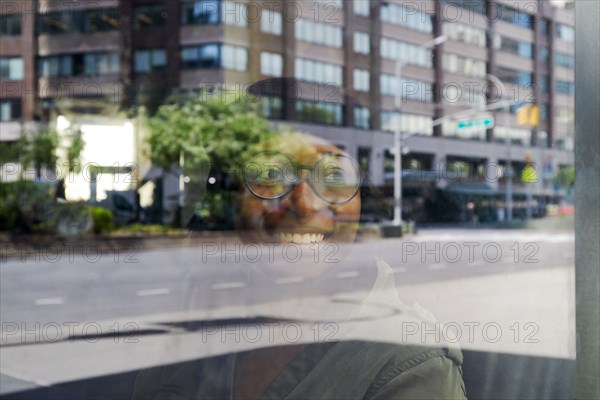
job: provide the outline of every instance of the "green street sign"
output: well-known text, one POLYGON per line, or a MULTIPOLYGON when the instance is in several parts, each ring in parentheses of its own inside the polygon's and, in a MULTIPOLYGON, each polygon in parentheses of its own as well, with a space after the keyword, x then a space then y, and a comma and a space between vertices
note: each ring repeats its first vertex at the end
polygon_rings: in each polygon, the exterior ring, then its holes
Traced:
POLYGON ((457 120, 457 129, 483 128, 488 129, 494 127, 494 117, 491 115, 486 114, 486 115, 475 116, 471 118, 467 119, 457 120))

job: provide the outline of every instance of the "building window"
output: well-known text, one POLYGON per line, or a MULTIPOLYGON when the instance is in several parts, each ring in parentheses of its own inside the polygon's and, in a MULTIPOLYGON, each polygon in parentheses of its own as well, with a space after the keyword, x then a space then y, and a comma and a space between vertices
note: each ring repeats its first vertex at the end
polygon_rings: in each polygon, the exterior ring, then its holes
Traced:
POLYGON ((247 71, 248 59, 247 49, 243 47, 234 46, 230 45, 221 45, 222 57, 222 67, 226 69, 240 71, 247 71))
POLYGON ((471 88, 464 88, 455 84, 449 84, 443 86, 441 89, 442 102, 452 106, 460 106, 470 108, 482 109, 485 108, 486 102, 486 95, 480 90, 474 90, 471 88))
POLYGON ((4 80, 20 80, 24 79, 24 65, 22 57, 0 57, 0 78, 4 80))
POLYGON ((512 23, 523 28, 532 29, 533 25, 533 18, 531 14, 521 11, 510 8, 502 4, 496 4, 497 17, 502 20, 507 22, 512 23))
POLYGON ((549 108, 547 103, 542 103, 539 108, 540 112, 540 120, 543 121, 547 121, 548 119, 549 108))
POLYGON ((370 129, 370 110, 365 107, 354 107, 354 123, 355 127, 362 129, 370 129))
POLYGON ((183 68, 220 68, 220 50, 218 44, 206 44, 201 46, 189 47, 183 47, 181 54, 183 68))
POLYGON ((388 131, 392 132, 396 130, 398 126, 399 122, 400 114, 396 112, 390 111, 381 111, 381 127, 383 131, 388 131))
POLYGON ((394 3, 382 3, 381 10, 380 12, 382 21, 406 27, 412 29, 429 33, 433 32, 433 25, 431 16, 426 13, 418 11, 415 6, 409 7, 402 6, 394 3))
POLYGON ((13 121, 17 121, 21 119, 21 100, 17 99, 3 99, 0 102, 0 121, 4 122, 13 121))
POLYGON ((445 0, 445 3, 456 7, 460 7, 470 11, 474 11, 482 14, 486 14, 486 0, 445 0))
POLYGON ((383 37, 381 40, 381 56, 386 59, 399 60, 403 61, 404 63, 428 67, 432 67, 432 53, 431 49, 426 49, 419 46, 406 43, 383 37))
POLYGON ((370 74, 368 70, 354 69, 353 74, 353 79, 354 89, 358 91, 362 91, 367 92, 370 90, 370 74))
POLYGON ((314 102, 310 101, 298 100, 296 102, 296 118, 300 121, 324 124, 329 125, 342 125, 342 105, 334 103, 314 102))
POLYGON ((183 2, 181 7, 182 19, 182 24, 187 25, 218 24, 220 23, 220 11, 219 13, 220 4, 220 0, 197 0, 195 1, 189 1, 183 2))
POLYGON ((382 130, 387 131, 395 131, 400 123, 400 131, 403 133, 417 134, 421 135, 430 136, 433 134, 433 129, 432 118, 420 115, 403 113, 401 114, 391 111, 383 111, 381 114, 382 130))
POLYGON ((396 75, 382 74, 380 78, 381 93, 385 95, 394 96, 400 91, 402 94, 402 98, 423 102, 433 102, 433 85, 419 80, 409 79, 403 79, 399 85, 396 75))
POLYGON ((163 49, 154 49, 152 50, 139 50, 135 52, 134 59, 134 71, 137 73, 144 73, 148 72, 153 69, 159 69, 166 66, 166 51, 163 49))
POLYGON ((564 81, 560 80, 556 80, 556 92, 558 93, 572 96, 575 92, 575 87, 574 82, 564 81))
POLYGON ((276 35, 282 35, 282 15, 281 13, 269 10, 263 10, 261 17, 261 32, 268 33, 276 35))
POLYGON ((369 16, 370 14, 370 0, 353 0, 353 8, 354 14, 362 16, 369 16))
POLYGON ((467 57, 465 57, 450 53, 443 54, 443 67, 445 71, 476 78, 484 78, 486 75, 486 62, 482 60, 477 60, 467 57))
POLYGON ((533 76, 531 72, 520 71, 508 68, 500 67, 496 67, 496 76, 502 81, 506 83, 517 85, 524 87, 531 87, 533 80, 533 76))
MULTIPOLYGON (((60 77, 73 76, 73 61, 76 56, 74 55, 68 55, 64 56, 56 56, 42 57, 38 58, 37 67, 37 74, 41 77, 60 77)), ((80 68, 79 75, 83 74, 83 59, 79 57, 79 64, 80 68)))
POLYGON ((545 74, 541 76, 540 83, 540 90, 543 92, 548 92, 549 88, 549 76, 545 74))
POLYGON ((556 24, 556 36, 560 39, 571 43, 575 41, 575 32, 573 27, 562 24, 556 24))
POLYGON ((544 18, 540 18, 539 20, 540 28, 539 28, 541 33, 547 36, 550 31, 550 23, 548 19, 544 18))
POLYGON ((196 0, 194 1, 186 1, 182 3, 181 12, 181 20, 183 25, 196 25, 217 24, 224 23, 230 25, 235 25, 244 27, 247 26, 247 22, 244 4, 238 1, 206 0, 196 0))
POLYGON ((575 65, 575 59, 573 55, 564 53, 556 53, 555 57, 555 61, 558 66, 570 69, 574 69, 575 65))
POLYGON ((119 72, 120 58, 119 53, 89 53, 84 55, 85 73, 86 76, 96 76, 108 74, 115 74, 119 72))
POLYGON ((353 46, 354 52, 364 54, 370 54, 370 38, 368 33, 360 32, 355 30, 353 37, 353 46))
POLYGON ((283 62, 281 54, 266 52, 261 52, 261 74, 267 76, 271 76, 278 77, 282 76, 283 70, 283 62))
POLYGON ((549 50, 547 46, 541 46, 539 54, 540 62, 545 63, 547 63, 549 59, 549 50))
POLYGON ((17 36, 21 35, 21 18, 22 18, 21 14, 6 14, 4 15, 0 15, 0 33, 4 36, 17 36))
POLYGON ((329 24, 312 22, 312 21, 304 19, 300 19, 295 22, 295 35, 296 39, 331 47, 341 48, 343 44, 343 35, 341 27, 329 24))
POLYGON ((134 11, 134 27, 137 29, 146 27, 161 26, 165 26, 166 17, 166 13, 164 4, 153 4, 149 5, 145 5, 137 6, 134 11))
POLYGON ((247 27, 247 15, 245 5, 241 2, 239 0, 235 1, 225 0, 227 1, 222 1, 221 6, 222 19, 223 23, 236 26, 243 27, 247 27))
POLYGON ((93 8, 83 10, 79 10, 68 12, 61 11, 38 15, 38 34, 84 33, 89 33, 109 31, 117 29, 119 24, 119 14, 117 8, 107 8, 103 9, 93 8))
POLYGON ((273 119, 282 119, 282 99, 278 97, 261 97, 261 110, 263 117, 273 119))
POLYGON ((448 37, 449 39, 481 47, 486 47, 486 34, 485 30, 477 28, 467 25, 458 23, 444 22, 442 27, 444 35, 448 37))
POLYGON ((531 130, 527 129, 523 129, 511 127, 501 126, 496 126, 494 129, 494 137, 495 141, 503 143, 510 139, 510 144, 517 145, 522 145, 527 146, 531 144, 531 130))
POLYGON ((247 70, 247 63, 248 61, 246 48, 228 45, 210 44, 183 48, 181 54, 183 69, 202 68, 222 68, 241 71, 247 70))
POLYGON ((501 51, 517 55, 524 58, 531 59, 533 52, 533 47, 532 43, 515 40, 506 37, 498 36, 494 44, 494 48, 501 51))
POLYGON ((296 58, 295 63, 295 68, 296 78, 300 80, 325 84, 335 84, 333 85, 341 86, 343 82, 342 77, 342 66, 317 61, 301 58, 296 58))
POLYGON ((118 74, 120 69, 120 57, 119 53, 81 53, 76 54, 41 57, 38 60, 38 76, 47 77, 54 77, 86 76, 90 77, 109 74, 118 74))

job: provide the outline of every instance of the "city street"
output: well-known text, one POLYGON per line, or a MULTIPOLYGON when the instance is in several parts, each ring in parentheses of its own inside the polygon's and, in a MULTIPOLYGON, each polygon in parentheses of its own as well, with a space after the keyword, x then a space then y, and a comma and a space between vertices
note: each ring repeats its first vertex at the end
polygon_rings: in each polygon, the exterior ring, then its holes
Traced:
MULTIPOLYGON (((341 325, 328 332, 327 321, 340 321, 349 316, 345 313, 370 295, 378 274, 376 256, 389 263, 399 299, 424 320, 434 319, 453 328, 444 330, 444 336, 454 336, 460 348, 569 359, 574 358, 574 235, 566 231, 532 231, 458 230, 425 230, 414 236, 401 239, 369 239, 328 254, 319 254, 319 259, 335 260, 348 250, 345 260, 331 263, 329 271, 316 282, 291 268, 301 268, 301 263, 284 262, 289 270, 275 277, 268 272, 278 261, 270 262, 266 253, 257 261, 257 253, 230 238, 226 243, 208 243, 198 248, 183 247, 95 257, 75 249, 70 259, 66 254, 53 262, 11 258, 2 263, 0 273, 2 340, 0 347, 3 392, 111 374, 266 345, 273 342, 243 340, 225 341, 201 323, 266 326, 273 321, 296 321, 302 328, 302 340, 314 340, 314 320, 324 324, 322 335, 337 334, 333 339, 355 338, 396 342, 429 342, 416 323, 398 322, 398 314, 389 313, 396 301, 385 290, 370 312, 370 322, 353 324, 350 330, 341 325)), ((279 325, 272 333, 282 332, 279 325)))

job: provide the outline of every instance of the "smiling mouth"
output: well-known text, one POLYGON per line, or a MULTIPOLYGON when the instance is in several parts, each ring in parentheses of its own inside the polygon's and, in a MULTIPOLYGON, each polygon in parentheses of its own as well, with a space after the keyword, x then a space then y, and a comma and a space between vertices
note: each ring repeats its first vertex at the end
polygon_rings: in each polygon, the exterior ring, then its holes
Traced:
POLYGON ((320 233, 298 233, 278 232, 274 232, 270 235, 279 242, 285 243, 308 244, 318 243, 322 242, 331 235, 320 233))

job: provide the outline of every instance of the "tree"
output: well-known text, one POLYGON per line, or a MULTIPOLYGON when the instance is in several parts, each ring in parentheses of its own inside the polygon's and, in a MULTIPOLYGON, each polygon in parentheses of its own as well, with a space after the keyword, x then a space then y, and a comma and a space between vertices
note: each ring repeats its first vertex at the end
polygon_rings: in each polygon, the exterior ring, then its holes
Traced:
POLYGON ((24 158, 25 162, 24 165, 28 165, 33 164, 35 168, 35 175, 37 181, 41 178, 41 171, 42 167, 53 167, 56 165, 57 157, 56 152, 59 141, 59 137, 57 132, 53 130, 45 130, 34 136, 32 140, 29 143, 29 147, 24 158))
POLYGON ((78 128, 77 130, 70 132, 71 139, 70 144, 66 151, 66 155, 68 164, 68 172, 78 172, 80 169, 80 160, 81 154, 85 146, 85 142, 83 139, 81 131, 78 128))
POLYGON ((559 169, 554 178, 554 182, 557 186, 565 188, 572 188, 575 183, 575 168, 572 166, 568 166, 560 168, 559 169))
MULTIPOLYGON (((254 146, 264 141, 274 134, 269 122, 258 114, 257 105, 241 95, 232 97, 228 92, 230 99, 226 100, 224 94, 219 92, 208 95, 186 96, 174 96, 167 104, 160 106, 155 114, 148 121, 150 134, 146 141, 149 146, 149 156, 153 163, 167 171, 177 173, 182 181, 184 176, 190 177, 190 181, 202 187, 206 186, 205 173, 212 171, 220 171, 222 177, 237 169, 235 167, 243 164, 245 158, 254 146)), ((215 200, 207 206, 214 209, 209 213, 218 214, 215 207, 222 207, 230 196, 226 187, 222 187, 220 195, 206 196, 215 200)), ((180 200, 179 209, 179 224, 182 224, 181 209, 184 203, 180 200)), ((188 202, 195 213, 195 204, 188 202)))

